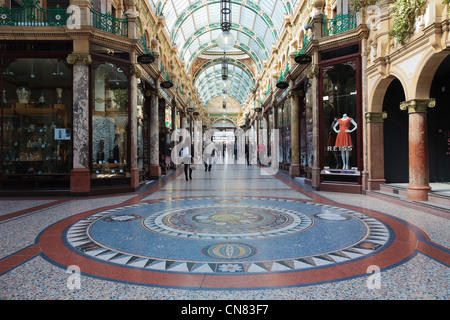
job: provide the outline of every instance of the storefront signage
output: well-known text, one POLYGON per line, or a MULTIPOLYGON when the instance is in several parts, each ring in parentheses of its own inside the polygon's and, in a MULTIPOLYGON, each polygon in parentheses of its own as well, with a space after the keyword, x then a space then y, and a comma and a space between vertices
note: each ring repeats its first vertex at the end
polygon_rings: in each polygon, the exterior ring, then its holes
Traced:
POLYGON ((306 54, 299 54, 301 55, 297 55, 294 59, 296 63, 301 64, 307 64, 311 62, 312 60, 311 56, 306 54))
POLYGON ((160 86, 165 89, 167 89, 173 87, 173 83, 169 80, 168 80, 161 82, 160 86))
POLYGON ((286 89, 289 85, 288 83, 284 81, 281 81, 276 83, 276 87, 280 89, 286 89))
POLYGON ((149 54, 144 54, 137 57, 137 62, 143 64, 150 64, 154 62, 155 61, 155 57, 153 55, 149 54))

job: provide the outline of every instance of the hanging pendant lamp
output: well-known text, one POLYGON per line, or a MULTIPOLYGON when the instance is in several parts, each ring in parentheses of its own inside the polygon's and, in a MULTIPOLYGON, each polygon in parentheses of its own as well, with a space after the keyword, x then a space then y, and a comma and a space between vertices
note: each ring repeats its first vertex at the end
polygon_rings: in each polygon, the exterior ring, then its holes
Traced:
POLYGON ((221 22, 222 33, 218 36, 217 41, 219 47, 224 51, 230 50, 234 47, 235 41, 234 36, 230 33, 231 27, 231 12, 232 14, 231 5, 231 0, 222 0, 220 5, 221 15, 221 19, 220 24, 221 22))

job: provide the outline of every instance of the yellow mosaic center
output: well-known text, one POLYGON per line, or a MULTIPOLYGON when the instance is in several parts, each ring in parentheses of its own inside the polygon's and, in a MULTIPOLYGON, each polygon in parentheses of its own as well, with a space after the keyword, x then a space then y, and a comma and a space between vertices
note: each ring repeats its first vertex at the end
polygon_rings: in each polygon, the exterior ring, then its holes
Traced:
POLYGON ((218 221, 226 222, 227 221, 235 221, 244 219, 245 218, 241 215, 235 214, 217 214, 219 215, 214 215, 210 217, 210 219, 218 221))

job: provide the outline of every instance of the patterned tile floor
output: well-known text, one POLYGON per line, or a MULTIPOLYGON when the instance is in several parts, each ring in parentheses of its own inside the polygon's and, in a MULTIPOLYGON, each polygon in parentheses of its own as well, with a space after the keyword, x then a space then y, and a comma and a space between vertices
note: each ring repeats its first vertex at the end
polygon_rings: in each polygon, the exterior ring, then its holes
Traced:
POLYGON ((450 295, 449 285, 450 241, 448 234, 450 223, 445 217, 433 215, 361 195, 311 191, 309 187, 282 174, 270 175, 262 167, 239 165, 215 165, 210 173, 201 169, 194 170, 192 180, 186 181, 182 169, 156 181, 150 182, 137 193, 86 198, 0 199, 0 300, 65 299, 133 299, 186 300, 249 299, 281 300, 308 299, 322 300, 335 299, 408 299, 447 300, 450 295))

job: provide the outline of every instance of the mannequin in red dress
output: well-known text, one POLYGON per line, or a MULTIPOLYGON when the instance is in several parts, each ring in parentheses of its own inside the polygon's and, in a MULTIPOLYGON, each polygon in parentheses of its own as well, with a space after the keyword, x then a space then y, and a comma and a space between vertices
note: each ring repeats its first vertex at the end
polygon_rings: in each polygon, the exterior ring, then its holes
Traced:
POLYGON ((357 129, 357 124, 352 118, 347 116, 347 114, 344 114, 341 119, 340 119, 334 124, 333 129, 337 134, 335 145, 336 147, 340 147, 341 151, 341 155, 343 163, 343 169, 349 169, 349 154, 352 147, 353 146, 350 133, 357 129), (352 123, 354 128, 350 129, 350 128, 352 123), (337 128, 339 125, 339 131, 337 128))

